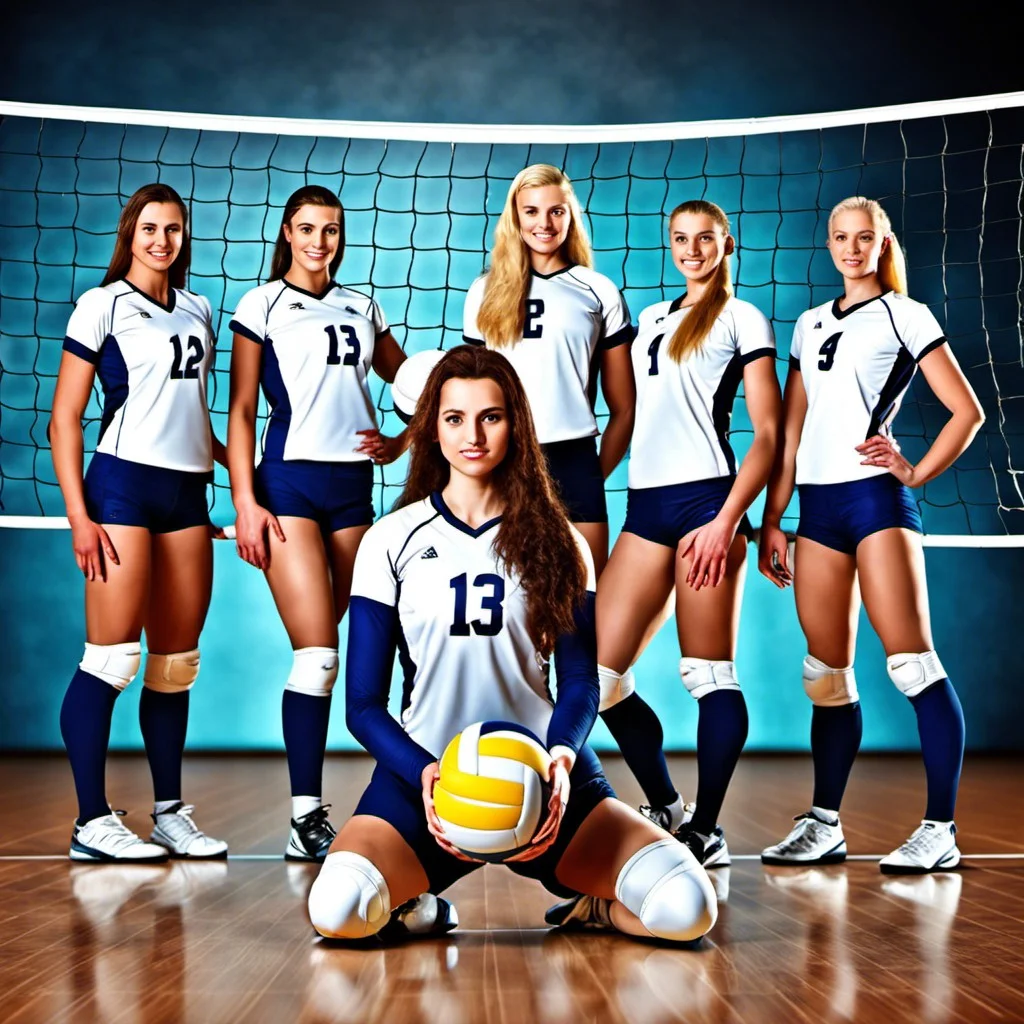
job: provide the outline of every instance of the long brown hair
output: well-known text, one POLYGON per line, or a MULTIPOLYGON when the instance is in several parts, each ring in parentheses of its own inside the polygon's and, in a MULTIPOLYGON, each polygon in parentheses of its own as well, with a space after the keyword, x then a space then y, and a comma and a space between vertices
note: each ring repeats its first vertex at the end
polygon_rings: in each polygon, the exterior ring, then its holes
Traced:
POLYGON ((533 164, 518 173, 510 186, 502 213, 496 226, 489 270, 487 275, 484 295, 477 317, 477 326, 490 347, 498 348, 516 345, 522 336, 525 322, 525 306, 530 284, 530 264, 528 248, 522 237, 516 198, 522 189, 554 185, 560 188, 571 215, 567 236, 562 248, 562 255, 571 264, 593 267, 592 251, 581 209, 570 180, 560 169, 548 164, 533 164))
POLYGON ((345 224, 344 209, 338 196, 328 188, 318 185, 306 185, 292 193, 285 205, 272 259, 271 271, 268 281, 278 280, 284 277, 292 265, 291 245, 285 236, 285 225, 291 226, 291 220, 302 206, 307 205, 335 208, 339 211, 339 243, 337 252, 329 265, 329 276, 333 279, 343 259, 345 244, 345 224))
POLYGON ((182 220, 182 243, 177 257, 167 270, 170 288, 184 289, 191 259, 191 241, 188 223, 188 211, 182 198, 171 186, 159 182, 140 187, 130 198, 122 210, 118 223, 114 250, 106 273, 102 281, 101 286, 120 280, 129 272, 132 261, 132 244, 139 217, 148 203, 174 203, 180 208, 182 220))
POLYGON ((510 428, 508 449, 504 459, 492 476, 505 503, 493 549, 508 573, 516 572, 527 597, 527 631, 539 651, 548 656, 559 637, 574 630, 574 610, 582 604, 586 593, 587 571, 563 507, 556 496, 535 432, 526 394, 516 373, 505 357, 479 346, 460 345, 447 352, 430 373, 410 424, 411 453, 406 484, 395 506, 400 509, 446 487, 451 471, 438 443, 437 432, 442 387, 450 378, 495 380, 504 395, 510 428))
POLYGON ((903 295, 907 295, 907 275, 904 255, 893 231, 890 219, 883 207, 877 201, 861 196, 851 196, 835 205, 830 213, 828 223, 829 237, 831 241, 832 222, 837 214, 849 211, 864 211, 869 215, 878 232, 888 239, 888 244, 879 256, 877 278, 884 291, 893 291, 903 295))
MULTIPOLYGON (((725 255, 715 270, 702 295, 678 325, 667 347, 668 356, 677 362, 682 362, 702 345, 733 294, 729 257, 725 255)), ((712 219, 726 237, 729 233, 730 224, 725 212, 715 203, 705 200, 691 200, 678 205, 672 212, 669 219, 669 230, 677 215, 684 214, 705 215, 712 219)))

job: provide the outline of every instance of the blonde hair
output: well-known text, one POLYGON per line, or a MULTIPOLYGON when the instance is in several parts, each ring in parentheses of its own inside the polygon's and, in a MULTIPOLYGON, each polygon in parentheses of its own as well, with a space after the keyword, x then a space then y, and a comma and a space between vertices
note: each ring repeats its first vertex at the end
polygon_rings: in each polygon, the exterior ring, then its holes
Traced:
POLYGON ((884 290, 907 295, 907 282, 906 265, 904 255, 893 231, 889 216, 877 201, 861 196, 852 196, 836 204, 830 213, 828 222, 829 236, 831 241, 832 223, 837 214, 850 211, 863 211, 869 215, 877 230, 887 238, 889 243, 882 252, 879 258, 877 277, 884 290))
POLYGON ((477 325, 486 342, 493 348, 513 346, 521 340, 525 323, 525 306, 530 284, 531 267, 528 248, 522 237, 516 199, 522 189, 554 185, 560 188, 572 218, 561 252, 570 264, 592 267, 593 260, 590 242, 582 217, 582 212, 570 180, 559 168, 545 164, 533 164, 519 172, 510 186, 502 213, 497 223, 483 298, 477 317, 477 325))
MULTIPOLYGON (((691 308, 689 314, 683 317, 672 336, 667 349, 669 357, 679 364, 697 350, 708 336, 714 324, 733 294, 733 288, 728 256, 724 256, 716 268, 701 297, 691 308)), ((712 219, 725 235, 729 235, 730 223, 725 213, 717 204, 704 200, 690 200, 679 205, 673 210, 669 218, 670 232, 672 222, 679 214, 690 214, 705 215, 712 219)))

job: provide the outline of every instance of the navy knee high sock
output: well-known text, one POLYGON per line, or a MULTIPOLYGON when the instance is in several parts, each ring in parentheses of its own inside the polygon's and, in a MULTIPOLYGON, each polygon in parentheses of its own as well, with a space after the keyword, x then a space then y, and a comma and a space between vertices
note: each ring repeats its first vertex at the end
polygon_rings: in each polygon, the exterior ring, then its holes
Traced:
POLYGON ((602 718, 619 747, 625 761, 640 785, 651 807, 664 807, 673 803, 678 796, 669 774, 663 750, 663 730, 657 714, 635 691, 623 701, 600 713, 602 718))
POLYGON ((863 720, 859 702, 831 707, 813 706, 811 736, 811 747, 814 770, 814 782, 813 805, 838 812, 853 764, 862 739, 863 720))
POLYGON ((60 729, 72 769, 79 807, 79 823, 111 813, 105 794, 105 764, 113 710, 119 691, 99 678, 78 668, 67 689, 60 712, 60 729))
POLYGON ((695 810, 691 825, 698 832, 708 836, 716 826, 727 789, 748 733, 748 715, 742 692, 735 690, 715 690, 698 699, 699 714, 697 736, 698 785, 695 810))
POLYGON ((189 690, 172 693, 159 692, 144 686, 140 699, 139 721, 153 781, 155 801, 181 800, 181 772, 189 712, 189 690))
POLYGON ((311 796, 320 797, 322 793, 322 773, 327 742, 331 697, 314 696, 286 689, 283 694, 282 707, 283 732, 290 778, 292 796, 311 796))
POLYGON ((925 819, 950 822, 953 818, 965 743, 965 726, 962 708, 955 690, 947 678, 934 683, 921 693, 910 699, 915 711, 926 773, 928 795, 925 819))

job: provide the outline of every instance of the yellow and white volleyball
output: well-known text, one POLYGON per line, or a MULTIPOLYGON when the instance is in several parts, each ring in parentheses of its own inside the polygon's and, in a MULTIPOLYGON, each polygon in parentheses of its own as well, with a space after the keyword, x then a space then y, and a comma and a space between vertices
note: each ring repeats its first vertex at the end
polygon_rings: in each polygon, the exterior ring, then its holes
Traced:
POLYGON ((434 349, 420 352, 410 356, 399 366, 391 387, 391 392, 394 408, 399 417, 406 423, 410 422, 414 414, 417 402, 433 369, 445 354, 442 350, 434 349))
POLYGON ((529 730, 517 724, 499 721, 473 724, 462 730, 448 745, 440 761, 440 777, 434 788, 435 809, 446 836, 453 845, 474 858, 498 862, 526 847, 546 818, 550 793, 549 774, 551 758, 541 741, 529 730))

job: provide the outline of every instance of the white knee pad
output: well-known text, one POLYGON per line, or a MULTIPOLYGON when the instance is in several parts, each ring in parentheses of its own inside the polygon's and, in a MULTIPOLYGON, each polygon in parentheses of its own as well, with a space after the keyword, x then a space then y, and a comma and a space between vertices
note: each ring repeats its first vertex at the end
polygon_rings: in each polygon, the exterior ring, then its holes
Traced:
POLYGON ((144 676, 144 684, 147 688, 158 692, 169 693, 185 692, 191 689, 198 675, 200 666, 200 653, 197 648, 191 651, 165 655, 147 654, 144 676))
POLYGON ((119 691, 123 691, 137 674, 141 660, 141 647, 139 641, 110 645, 97 645, 86 642, 83 659, 79 664, 80 669, 101 679, 119 691))
POLYGON ((833 707, 855 703, 859 700, 853 666, 839 669, 832 668, 808 654, 803 661, 803 683, 805 691, 814 705, 825 707, 833 707))
POLYGON ((385 879, 371 861, 357 853, 342 851, 328 854, 309 894, 308 909, 311 922, 318 933, 327 938, 344 939, 359 939, 374 935, 388 922, 391 913, 390 894, 385 879))
POLYGON ((717 918, 717 902, 714 889, 706 873, 687 847, 673 837, 645 846, 632 856, 620 871, 616 884, 616 898, 633 913, 653 936, 670 941, 689 941, 699 938, 712 928, 717 918))
POLYGON ((620 703, 631 695, 635 690, 635 679, 631 670, 620 674, 611 669, 604 666, 598 665, 598 675, 600 687, 600 695, 599 712, 602 712, 620 703))
POLYGON ((322 647, 308 647, 294 651, 293 666, 285 685, 286 689, 312 696, 325 697, 330 696, 339 672, 339 662, 337 649, 322 647))
POLYGON ((711 661, 693 658, 683 657, 679 663, 680 676, 684 685, 691 696, 698 700, 716 690, 728 690, 741 691, 736 677, 734 661, 711 661))
POLYGON ((908 698, 916 696, 934 683, 946 677, 946 673, 934 650, 921 653, 909 653, 893 655, 887 658, 887 670, 890 678, 897 688, 908 698))

